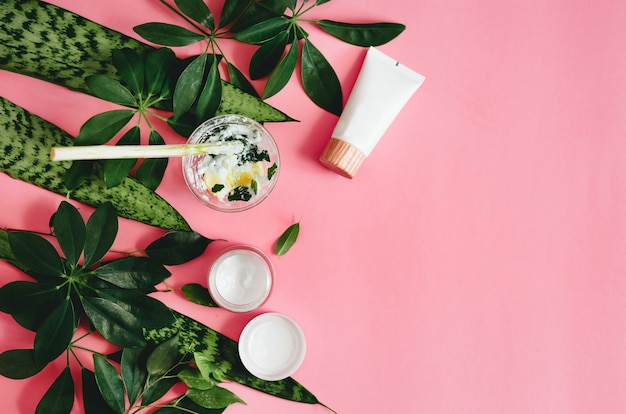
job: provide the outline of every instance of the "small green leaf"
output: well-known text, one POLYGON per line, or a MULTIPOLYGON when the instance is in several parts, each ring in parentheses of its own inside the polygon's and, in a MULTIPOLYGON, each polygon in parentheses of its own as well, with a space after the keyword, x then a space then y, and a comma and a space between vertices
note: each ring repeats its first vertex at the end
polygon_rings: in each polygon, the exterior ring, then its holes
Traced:
POLYGON ((219 409, 211 409, 202 407, 198 405, 185 396, 183 398, 175 401, 161 408, 154 412, 154 414, 180 414, 190 412, 188 413, 201 414, 220 414, 224 412, 225 408, 219 409))
POLYGON ((258 98, 259 96, 255 88, 254 87, 241 71, 228 61, 227 66, 229 76, 229 80, 232 85, 240 89, 249 94, 258 98))
POLYGON ((287 83, 291 77, 295 69, 298 57, 298 43, 297 39, 294 39, 287 53, 272 72, 269 77, 264 90, 263 99, 266 99, 278 93, 287 83))
POLYGON ((76 266, 79 260, 84 247, 86 235, 85 224, 78 210, 72 205, 66 201, 62 201, 53 218, 53 224, 54 232, 60 247, 65 255, 67 260, 72 267, 76 266))
POLYGON ((203 122, 214 115, 220 104, 222 96, 222 86, 221 79, 218 67, 218 61, 214 54, 213 61, 209 68, 207 78, 204 86, 199 96, 196 108, 196 117, 199 122, 203 122))
POLYGON ((331 0, 316 0, 316 5, 321 5, 330 1, 331 0))
POLYGON ((193 132, 199 124, 198 124, 196 120, 195 115, 187 112, 179 116, 173 116, 167 119, 167 123, 170 128, 175 132, 180 135, 184 137, 189 137, 193 132))
POLYGON ((40 364, 36 361, 33 349, 16 349, 12 350, 8 350, 0 354, 0 375, 13 379, 24 379, 34 376, 42 370, 44 366, 40 364))
POLYGON ((213 29, 215 24, 213 16, 210 10, 207 6, 203 0, 175 0, 176 4, 182 13, 199 23, 206 28, 213 29))
MULTIPOLYGON (((153 159, 146 159, 140 164, 135 173, 137 180, 153 191, 157 189, 161 182, 168 164, 168 159, 166 158, 159 159, 158 157, 153 159)), ((161 135, 155 130, 151 130, 149 137, 149 145, 164 145, 165 142, 161 135)))
MULTIPOLYGON (((136 163, 138 159, 108 159, 104 161, 104 170, 103 168, 104 179, 107 188, 112 188, 121 184, 123 180, 127 177, 130 171, 136 163)), ((127 145, 139 145, 140 141, 140 127, 136 125, 127 131, 119 140, 116 145, 120 146, 127 145)))
POLYGON ((108 405, 117 413, 122 413, 125 411, 124 388, 122 379, 114 366, 104 357, 94 352, 93 357, 96 382, 103 398, 108 405))
POLYGON ((147 40, 156 44, 166 46, 186 46, 206 39, 206 36, 200 34, 179 26, 166 23, 146 23, 134 27, 133 30, 142 37, 147 40))
POLYGON ((215 386, 205 390, 193 389, 189 389, 185 395, 198 405, 207 408, 223 408, 235 403, 245 403, 232 392, 222 387, 215 386))
POLYGON ((300 223, 294 223, 286 229, 277 241, 275 251, 278 256, 284 255, 293 246, 296 241, 299 234, 300 228, 300 223))
POLYGON ((122 347, 129 347, 144 346, 145 342, 141 324, 134 315, 113 302, 97 297, 83 297, 81 300, 85 312, 96 329, 105 339, 115 345, 122 347))
POLYGON ((206 53, 203 53, 192 60, 192 61, 182 72, 178 80, 174 91, 173 102, 174 116, 179 117, 191 107, 196 100, 200 92, 202 86, 202 82, 208 56, 206 53))
POLYGON ((148 372, 151 377, 158 377, 168 372, 180 361, 181 357, 179 351, 179 340, 178 336, 175 336, 158 345, 149 356, 146 363, 146 367, 148 372))
POLYGON ((135 92, 140 93, 143 91, 145 74, 144 62, 137 52, 129 48, 125 48, 121 49, 116 49, 112 51, 112 60, 122 80, 135 92))
POLYGON ((48 390, 44 395, 37 406, 35 414, 66 414, 71 411, 74 401, 74 384, 69 366, 67 366, 55 380, 48 390))
POLYGON ((135 316, 143 328, 149 330, 158 330, 173 325, 176 321, 171 309, 158 300, 141 292, 127 289, 111 289, 100 289, 99 293, 101 298, 106 299, 118 305, 135 316))
POLYGON ((286 47, 289 42, 289 31, 286 30, 281 32, 261 45, 254 53, 251 58, 249 67, 250 75, 253 80, 262 78, 269 74, 277 65, 281 58, 286 47))
POLYGON ((101 260, 111 247, 116 237, 118 229, 118 219, 114 208, 111 203, 107 202, 96 209, 87 221, 86 228, 86 237, 84 253, 84 266, 88 267, 101 260))
POLYGON ((330 20, 320 20, 318 23, 321 29, 333 36, 345 42, 362 47, 377 46, 381 45, 390 41, 399 35, 405 28, 403 24, 385 22, 362 24, 356 24, 332 21, 330 20))
POLYGON ((159 379, 157 382, 149 384, 146 388, 142 396, 142 405, 147 406, 153 403, 158 400, 166 394, 175 385, 179 383, 177 376, 172 378, 167 378, 159 379))
POLYGON ((0 290, 0 311, 11 314, 21 313, 33 307, 39 306, 43 304, 52 303, 60 303, 62 297, 55 285, 46 283, 25 281, 15 281, 5 284, 0 290))
POLYGON ((275 36, 282 31, 286 30, 290 27, 290 22, 288 19, 281 17, 272 17, 267 20, 257 23, 235 34, 234 38, 241 42, 253 44, 260 44, 267 41, 275 36))
POLYGON ((36 234, 24 231, 12 231, 8 233, 9 244, 13 253, 20 263, 35 272, 47 275, 60 276, 64 274, 64 267, 60 256, 52 244, 42 237, 36 234))
POLYGON ((267 174, 268 180, 271 180, 277 171, 278 166, 277 163, 274 163, 273 165, 268 168, 268 176, 267 174))
POLYGON ((194 231, 170 231, 151 243, 146 249, 146 254, 150 257, 166 265, 177 265, 185 263, 201 255, 213 240, 209 239, 194 231))
POLYGON ((98 98, 114 103, 125 106, 136 107, 137 103, 136 99, 130 91, 118 81, 104 75, 97 75, 92 75, 85 78, 85 83, 94 94, 98 98))
POLYGON ((147 87, 147 92, 152 95, 156 94, 161 91, 166 80, 169 72, 176 60, 175 53, 169 48, 163 47, 150 52, 146 55, 145 64, 145 75, 147 87))
POLYGON ((225 0, 221 13, 219 20, 219 28, 225 27, 237 19, 244 11, 247 7, 253 0, 225 0))
POLYGON ((201 390, 205 390, 210 388, 216 385, 218 383, 214 380, 205 378, 198 369, 190 368, 186 368, 178 373, 178 378, 185 383, 188 387, 201 390))
POLYGON ((136 257, 132 256, 116 260, 103 265, 93 271, 93 275, 116 286, 127 289, 142 289, 156 285, 162 282, 170 276, 170 272, 162 265, 155 260, 147 257, 136 257))
POLYGON ((73 190, 77 188, 88 176, 92 174, 93 169, 94 161, 86 160, 77 160, 72 162, 72 164, 68 170, 67 168, 64 178, 64 183, 65 187, 69 190, 73 190))
POLYGON ((205 306, 212 307, 219 307, 214 301, 206 288, 199 284, 191 283, 192 284, 187 284, 182 287, 182 292, 186 299, 194 303, 205 306))
POLYGON ((302 53, 302 60, 301 71, 303 87, 306 93, 313 102, 321 108, 330 112, 336 115, 340 115, 342 111, 342 92, 340 83, 335 72, 329 63, 321 53, 309 40, 305 40, 302 53))
POLYGON ((116 412, 112 410, 104 399, 98 387, 94 373, 86 368, 81 368, 81 372, 83 401, 83 407, 85 411, 85 414, 116 414, 116 412))
POLYGON ((143 368, 141 359, 144 348, 124 348, 122 352, 121 363, 121 371, 122 377, 131 407, 138 400, 147 378, 147 371, 143 368))
POLYGON ((75 313, 71 300, 65 300, 54 310, 49 315, 44 321, 38 330, 35 337, 34 346, 35 359, 39 364, 44 365, 52 361, 62 354, 68 347, 72 339, 75 330, 78 324, 78 319, 75 313))
POLYGON ((83 124, 75 141, 74 145, 100 145, 106 143, 112 138, 131 120, 135 113, 135 110, 124 109, 108 111, 94 116, 89 119, 83 124))

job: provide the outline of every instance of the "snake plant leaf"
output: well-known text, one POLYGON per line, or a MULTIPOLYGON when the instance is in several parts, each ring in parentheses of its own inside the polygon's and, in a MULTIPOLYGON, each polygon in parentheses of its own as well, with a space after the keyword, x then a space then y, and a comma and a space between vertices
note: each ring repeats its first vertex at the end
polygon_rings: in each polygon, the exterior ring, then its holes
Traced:
POLYGON ((158 45, 175 47, 180 46, 186 46, 207 39, 204 35, 195 32, 180 26, 166 23, 146 23, 134 27, 133 30, 139 35, 145 39, 158 45))
POLYGON ((318 24, 322 30, 335 37, 345 42, 358 46, 366 47, 373 46, 378 46, 387 43, 396 37, 405 30, 405 25, 397 23, 383 22, 376 23, 358 24, 340 22, 328 20, 318 20, 318 24))

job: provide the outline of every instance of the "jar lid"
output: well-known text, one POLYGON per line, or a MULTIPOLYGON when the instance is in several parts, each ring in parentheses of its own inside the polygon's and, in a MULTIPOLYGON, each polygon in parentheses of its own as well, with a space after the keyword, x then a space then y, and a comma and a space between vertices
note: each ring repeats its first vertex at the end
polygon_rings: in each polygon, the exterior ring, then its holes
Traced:
POLYGON ((319 162, 331 170, 347 178, 353 178, 366 157, 361 151, 346 142, 336 138, 331 138, 320 157, 319 162))
POLYGON ((290 318, 282 314, 276 313, 265 313, 254 318, 245 326, 241 334, 238 346, 240 357, 245 368, 253 375, 263 380, 274 381, 284 379, 292 375, 300 366, 304 359, 306 351, 306 343, 304 335, 298 324, 290 318))

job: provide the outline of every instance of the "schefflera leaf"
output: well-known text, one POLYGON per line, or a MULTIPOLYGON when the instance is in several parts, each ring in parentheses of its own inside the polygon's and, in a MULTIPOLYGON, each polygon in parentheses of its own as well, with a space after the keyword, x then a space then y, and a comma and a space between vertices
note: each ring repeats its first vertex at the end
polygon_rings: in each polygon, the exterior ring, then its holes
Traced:
POLYGON ((340 22, 328 20, 319 20, 318 23, 321 29, 333 36, 345 42, 355 45, 364 47, 373 46, 378 46, 387 43, 404 31, 405 27, 404 24, 385 22, 358 24, 340 22))
POLYGON ((55 235, 60 247, 64 254, 69 265, 73 267, 77 265, 84 248, 86 236, 86 231, 85 224, 80 214, 76 208, 66 201, 62 201, 53 217, 53 226, 55 235))
POLYGON ((311 100, 320 107, 338 116, 342 113, 342 92, 339 80, 334 70, 328 61, 316 47, 307 39, 304 43, 302 53, 301 64, 301 75, 304 90, 311 100))

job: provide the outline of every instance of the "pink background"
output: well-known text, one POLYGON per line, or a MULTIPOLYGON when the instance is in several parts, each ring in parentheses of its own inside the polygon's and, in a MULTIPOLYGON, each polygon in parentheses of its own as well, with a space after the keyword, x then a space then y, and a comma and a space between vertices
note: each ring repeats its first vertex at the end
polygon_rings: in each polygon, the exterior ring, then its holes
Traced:
MULTIPOLYGON (((270 103, 301 122, 267 125, 279 144, 283 163, 279 183, 269 199, 249 212, 226 214, 204 209, 186 190, 177 161, 173 161, 160 193, 181 211, 195 229, 208 237, 252 244, 271 254, 275 240, 292 222, 301 221, 301 235, 293 249, 280 258, 270 254, 278 271, 276 289, 262 310, 286 313, 301 325, 307 338, 307 359, 293 376, 338 413, 626 413, 626 116, 626 2, 614 1, 385 0, 335 0, 320 7, 309 16, 354 22, 395 21, 408 25, 403 35, 379 49, 427 77, 353 180, 348 180, 325 169, 317 160, 338 118, 309 103, 296 76, 270 103)), ((12 74, 0 72, 0 94, 74 134, 90 116, 113 107, 105 102, 12 74)), ((46 231, 49 218, 63 198, 0 174, 0 226, 46 231)), ((133 25, 156 20, 178 22, 158 1, 142 0, 77 1, 53 0, 57 4, 132 36, 133 25)), ((5 413, 29 414, 64 364, 62 357, 43 371, 47 374, 20 382, 0 377, 0 398, 5 413)), ((310 37, 336 69, 347 97, 366 50, 343 43, 310 26, 310 37)), ((171 306, 237 339, 242 328, 255 314, 240 315, 190 304, 176 292, 158 295, 171 306)), ((227 413, 325 413, 325 408, 283 401, 233 384, 229 387, 249 404, 229 407, 227 413)), ((169 285, 202 282, 212 258, 226 243, 216 242, 195 262, 173 268, 169 285)), ((116 249, 129 251, 143 248, 163 231, 122 219, 116 249)), ((32 346, 33 337, 4 314, 0 320, 0 350, 32 346)), ((245 68, 253 49, 232 43, 238 65, 245 68)), ((0 269, 1 284, 24 277, 2 262, 0 269)), ((171 134, 168 143, 182 142, 171 134)), ((209 3, 218 11, 222 1, 209 3)), ((180 53, 199 52, 192 47, 180 53)))

